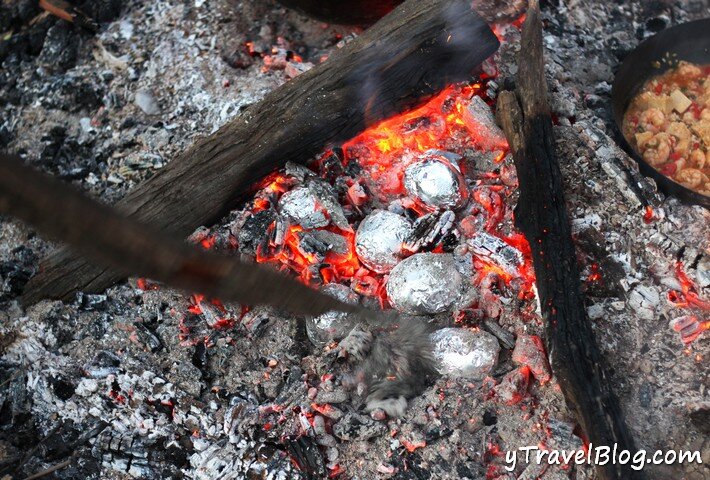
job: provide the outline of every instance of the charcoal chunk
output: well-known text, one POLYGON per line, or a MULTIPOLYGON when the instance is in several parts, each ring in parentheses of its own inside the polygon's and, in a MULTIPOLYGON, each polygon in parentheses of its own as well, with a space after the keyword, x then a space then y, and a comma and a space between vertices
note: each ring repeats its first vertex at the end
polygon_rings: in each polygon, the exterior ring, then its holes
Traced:
POLYGON ((336 233, 324 230, 314 230, 310 231, 303 231, 296 233, 299 240, 299 249, 304 255, 315 256, 319 261, 323 261, 329 252, 338 255, 344 255, 348 253, 349 247, 347 239, 343 236, 336 233))
POLYGON ((258 212, 247 218, 242 228, 239 232, 237 237, 240 251, 248 254, 255 255, 260 245, 264 245, 268 240, 269 236, 268 230, 272 223, 276 220, 277 216, 276 212, 270 209, 258 212))
POLYGON ((387 432, 387 427, 385 423, 375 421, 368 416, 357 414, 358 413, 349 412, 337 423, 333 426, 333 432, 336 437, 344 441, 359 440, 366 440, 381 436, 387 432))
POLYGON ((63 72, 75 65, 78 55, 78 49, 79 45, 78 36, 68 22, 57 22, 54 26, 49 29, 46 37, 38 60, 42 66, 50 71, 58 73, 63 72))
POLYGON ((409 251, 414 252, 431 250, 438 245, 453 232, 455 219, 454 211, 447 210, 441 213, 430 213, 419 218, 415 221, 411 232, 405 241, 405 248, 409 251))
POLYGON ((103 350, 98 352, 92 360, 87 364, 84 367, 85 372, 92 377, 97 378, 104 378, 111 374, 119 373, 121 361, 119 357, 110 351, 103 350))
POLYGON ((284 445, 287 452, 300 470, 309 475, 317 476, 315 478, 325 478, 327 474, 322 453, 316 442, 313 438, 304 436, 288 437, 284 440, 284 445))

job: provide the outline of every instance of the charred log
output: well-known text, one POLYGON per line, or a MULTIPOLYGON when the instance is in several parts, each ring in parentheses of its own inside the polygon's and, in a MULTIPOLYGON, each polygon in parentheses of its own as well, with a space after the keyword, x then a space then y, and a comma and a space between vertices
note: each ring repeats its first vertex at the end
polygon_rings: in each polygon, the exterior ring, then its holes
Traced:
MULTIPOLYGON (((408 0, 325 62, 278 88, 213 134, 199 141, 148 181, 138 186, 116 205, 126 215, 179 237, 186 237, 198 226, 213 222, 237 204, 257 181, 287 161, 305 161, 320 151, 326 143, 349 139, 370 124, 411 107, 450 83, 467 78, 478 65, 496 50, 499 42, 486 23, 471 8, 470 2, 465 0, 420 2, 408 0)), ((23 302, 32 303, 44 297, 69 299, 78 291, 101 291, 122 278, 124 274, 97 266, 65 249, 60 249, 47 259, 41 272, 28 283, 23 302)))
MULTIPOLYGON (((553 128, 547 98, 542 41, 542 29, 539 6, 536 0, 531 2, 523 30, 516 92, 502 92, 499 97, 497 111, 498 119, 506 134, 513 154, 519 181, 520 197, 515 213, 516 226, 524 233, 531 246, 538 291, 546 326, 546 341, 552 368, 568 404, 575 413, 582 428, 590 442, 596 446, 617 444, 619 449, 635 450, 633 440, 628 430, 605 368, 584 305, 569 218, 566 210, 562 179, 555 147, 553 128)), ((641 473, 633 470, 627 465, 611 465, 597 466, 600 479, 624 479, 641 478, 641 473)))

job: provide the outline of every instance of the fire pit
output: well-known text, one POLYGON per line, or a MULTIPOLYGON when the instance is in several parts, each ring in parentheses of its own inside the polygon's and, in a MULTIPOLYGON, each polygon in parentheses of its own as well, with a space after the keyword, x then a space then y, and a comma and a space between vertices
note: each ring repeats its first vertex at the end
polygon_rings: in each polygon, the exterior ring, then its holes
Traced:
MULTIPOLYGON (((530 236, 531 208, 529 183, 517 143, 509 143, 494 114, 503 90, 521 92, 519 52, 525 2, 476 2, 502 45, 476 72, 443 62, 435 70, 453 72, 450 80, 427 74, 415 91, 398 76, 384 77, 386 89, 403 88, 393 104, 373 86, 384 70, 363 70, 346 60, 377 53, 358 46, 373 32, 325 26, 270 2, 213 2, 128 4, 94 34, 77 30, 30 7, 2 6, 0 20, 6 32, 0 51, 1 142, 30 163, 101 197, 169 233, 168 241, 188 237, 196 256, 223 253, 223 259, 278 271, 348 305, 392 313, 373 322, 359 311, 297 316, 275 307, 237 303, 196 292, 183 294, 152 278, 133 278, 108 287, 122 276, 61 253, 73 275, 52 264, 39 265, 50 245, 27 226, 4 218, 0 225, 1 322, 0 327, 0 472, 16 477, 97 478, 574 478, 622 478, 596 466, 526 461, 520 448, 535 446, 544 451, 590 450, 590 429, 575 406, 609 404, 608 397, 581 396, 570 403, 568 369, 560 368, 549 318, 570 319, 550 307, 549 276, 540 276, 540 251, 550 238, 530 236), (257 119, 241 155, 214 168, 204 155, 222 148, 207 138, 177 158, 199 134, 226 131, 235 139, 235 123, 257 119), (321 73, 356 72, 350 82, 368 88, 306 112, 308 86, 319 84, 321 73), (191 158, 204 163, 166 204, 135 192, 149 184, 168 189, 182 184, 160 180, 191 158), (42 274, 60 301, 18 302, 24 285, 36 293, 42 274), (291 123, 264 122, 285 105, 276 101, 285 87, 285 103, 297 107, 291 123), (248 173, 231 192, 235 164, 248 173), (315 121, 328 138, 319 140, 306 128, 315 121), (249 170, 262 152, 275 163, 249 170), (514 465, 507 453, 519 451, 514 465)), ((571 272, 591 338, 595 339, 619 408, 611 413, 624 420, 637 449, 699 451, 704 461, 645 466, 647 478, 705 478, 707 474, 707 388, 709 266, 706 210, 659 194, 614 140, 611 86, 614 70, 641 40, 666 27, 705 16, 704 2, 542 2, 543 33, 551 119, 546 152, 556 152, 560 183, 545 187, 565 194, 553 210, 567 213, 572 236, 565 249, 546 254, 552 263, 564 257, 571 272)), ((423 49, 399 49, 384 65, 407 66, 403 59, 447 58, 423 49)), ((440 23, 411 21, 418 36, 437 29, 440 23)), ((140 243, 157 258, 174 244, 140 243)), ((567 344, 576 346, 580 331, 572 330, 567 344)), ((194 269, 188 273, 206 277, 212 270, 194 269)))

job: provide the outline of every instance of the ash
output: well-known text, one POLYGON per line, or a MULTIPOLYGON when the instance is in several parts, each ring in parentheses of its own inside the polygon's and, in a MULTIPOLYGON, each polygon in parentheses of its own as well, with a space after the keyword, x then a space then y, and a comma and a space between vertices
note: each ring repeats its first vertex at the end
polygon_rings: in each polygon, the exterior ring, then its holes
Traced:
MULTIPOLYGON (((218 224, 198 229, 190 240, 204 247, 225 251, 290 271, 312 285, 340 284, 369 307, 389 306, 386 274, 362 266, 353 250, 357 226, 372 210, 388 210, 412 223, 401 257, 440 256, 454 259, 447 283, 458 274, 466 288, 441 311, 418 318, 398 317, 385 326, 357 329, 311 343, 305 326, 314 319, 296 318, 270 308, 255 308, 177 292, 145 279, 132 279, 101 294, 81 294, 71 303, 45 301, 23 310, 17 297, 50 245, 25 226, 6 219, 0 222, 0 473, 21 479, 59 465, 54 478, 543 478, 595 478, 590 467, 561 468, 519 464, 515 473, 505 472, 503 451, 534 444, 572 450, 581 444, 573 414, 566 407, 539 340, 545 328, 537 314, 526 249, 512 226, 516 176, 484 104, 515 74, 518 28, 503 22, 496 28, 505 41, 495 60, 498 76, 482 84, 463 121, 489 133, 471 141, 455 136, 439 147, 447 161, 460 167, 469 196, 452 210, 422 211, 416 198, 404 195, 396 177, 417 158, 404 157, 381 175, 365 153, 374 151, 361 139, 314 161, 310 170, 289 166, 263 185, 260 211, 254 201, 240 207, 218 224), (489 350, 484 372, 468 377, 460 371, 430 372, 428 335, 482 336, 489 350), (317 203, 316 224, 304 225, 278 209, 281 193, 299 188, 317 203), (362 357, 344 361, 343 350, 359 334, 362 357)), ((0 111, 0 147, 20 153, 31 163, 111 203, 166 164, 197 137, 213 131, 269 91, 313 65, 358 32, 310 21, 271 2, 214 0, 147 2, 97 1, 84 10, 102 23, 98 34, 84 32, 39 11, 35 1, 21 0, 0 5, 0 111)), ((700 450, 706 465, 648 466, 648 478, 707 478, 710 447, 708 436, 708 334, 698 331, 707 314, 697 304, 710 296, 708 212, 662 196, 615 144, 610 109, 610 86, 616 65, 641 39, 668 26, 707 15, 704 0, 608 2, 543 2, 548 77, 567 197, 590 315, 638 448, 700 450)), ((406 125, 411 135, 432 126, 413 120, 406 125)))

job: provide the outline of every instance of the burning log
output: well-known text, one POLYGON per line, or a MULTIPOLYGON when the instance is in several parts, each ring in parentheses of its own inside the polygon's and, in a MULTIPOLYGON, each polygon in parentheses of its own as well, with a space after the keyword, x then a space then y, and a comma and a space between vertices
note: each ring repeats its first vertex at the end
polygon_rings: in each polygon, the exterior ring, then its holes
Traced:
MULTIPOLYGON (((468 78, 472 70, 496 50, 499 42, 486 23, 471 8, 470 2, 465 0, 436 0, 425 2, 408 0, 326 61, 277 89, 212 135, 201 140, 143 184, 138 186, 116 205, 120 211, 129 216, 179 237, 186 237, 197 227, 214 221, 238 203, 257 181, 288 160, 305 161, 320 151, 325 144, 347 139, 362 131, 367 125, 409 108, 453 82, 468 78)), ((68 299, 77 291, 101 291, 122 278, 124 274, 96 266, 63 248, 46 259, 43 270, 27 284, 23 301, 29 304, 46 297, 68 299)))
MULTIPOLYGON (((520 186, 520 198, 515 213, 515 225, 524 233, 532 247, 532 256, 541 306, 546 323, 547 343, 552 368, 568 403, 576 413, 581 426, 590 442, 596 446, 605 445, 635 451, 633 439, 628 431, 595 340, 585 308, 581 291, 580 278, 563 191, 562 179, 556 152, 544 72, 541 19, 538 1, 534 0, 530 4, 523 30, 516 92, 501 92, 498 101, 497 115, 508 139, 514 158, 520 186)), ((643 475, 626 465, 608 465, 597 466, 600 479, 626 479, 639 478, 643 475)))
POLYGON ((201 251, 150 226, 122 216, 111 208, 92 201, 65 185, 47 176, 37 173, 17 160, 5 155, 0 155, 0 212, 8 213, 32 224, 43 232, 66 242, 99 263, 118 269, 126 274, 131 273, 148 276, 190 291, 199 291, 225 300, 254 304, 271 304, 298 312, 318 315, 333 310, 357 312, 359 308, 313 290, 285 276, 256 265, 242 263, 233 258, 201 251))

